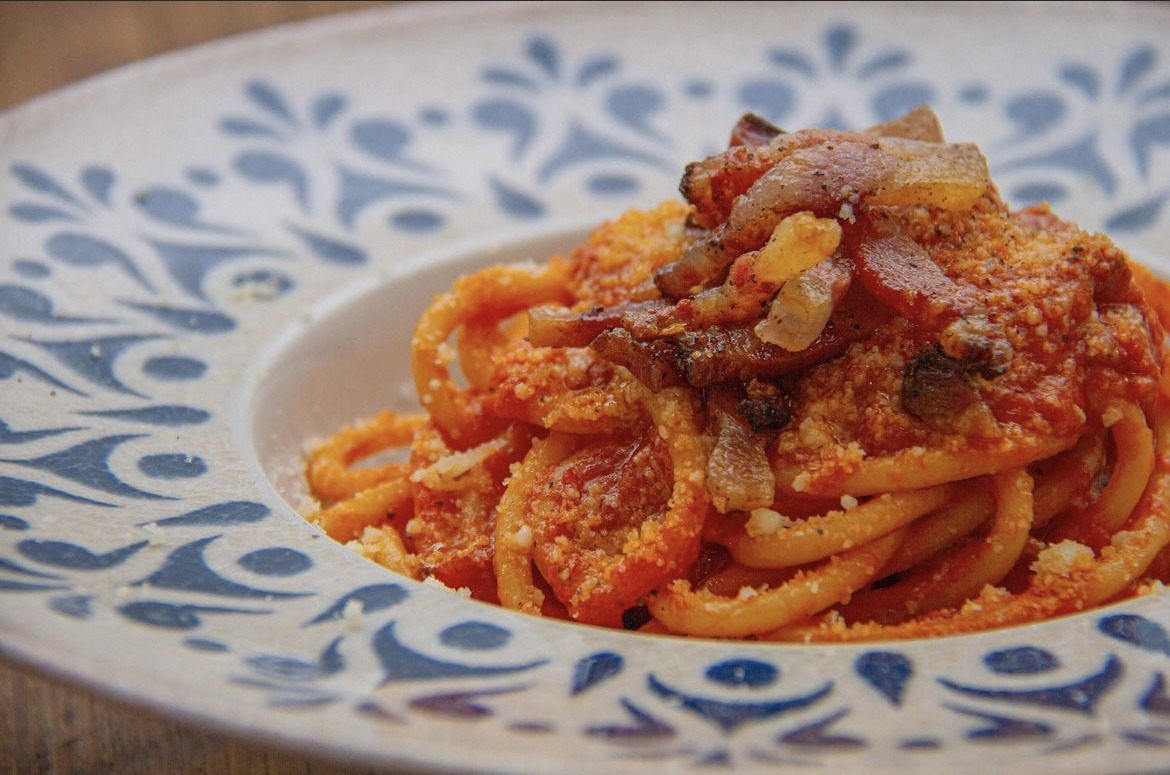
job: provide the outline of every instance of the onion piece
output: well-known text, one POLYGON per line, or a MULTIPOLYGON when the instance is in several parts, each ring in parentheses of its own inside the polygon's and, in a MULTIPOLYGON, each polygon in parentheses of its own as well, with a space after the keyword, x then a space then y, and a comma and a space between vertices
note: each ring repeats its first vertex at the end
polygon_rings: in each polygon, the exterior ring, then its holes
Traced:
POLYGON ((706 483, 707 491, 716 510, 724 514, 734 511, 749 511, 771 505, 775 489, 774 474, 765 453, 769 435, 754 432, 735 407, 740 398, 730 386, 720 386, 706 391, 707 402, 708 433, 715 438, 715 444, 708 459, 706 483))
POLYGON ((755 325, 754 331, 761 340, 794 352, 806 349, 819 337, 834 310, 849 288, 852 276, 852 265, 842 250, 785 283, 771 303, 767 317, 755 325))

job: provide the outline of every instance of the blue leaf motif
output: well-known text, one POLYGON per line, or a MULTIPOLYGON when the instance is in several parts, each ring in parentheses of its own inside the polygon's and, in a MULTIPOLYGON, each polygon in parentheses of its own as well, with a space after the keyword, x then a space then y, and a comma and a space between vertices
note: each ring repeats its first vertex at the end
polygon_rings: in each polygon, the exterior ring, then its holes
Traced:
POLYGON ((500 676, 527 671, 545 663, 544 659, 527 662, 503 665, 480 665, 436 659, 410 648, 398 639, 396 632, 396 622, 392 621, 376 631, 373 640, 374 650, 383 666, 383 682, 426 680, 446 678, 464 678, 500 676))
POLYGON ((121 393, 146 398, 142 394, 126 386, 115 376, 114 369, 115 362, 122 353, 141 343, 158 339, 159 335, 145 334, 98 338, 92 339, 54 342, 29 340, 34 344, 49 352, 61 363, 92 384, 121 393))
POLYGON ((81 174, 81 182, 84 189, 97 201, 107 206, 111 205, 111 194, 115 180, 115 176, 110 170, 99 167, 87 167, 81 174))
POLYGON ((344 96, 334 93, 319 96, 312 104, 311 109, 314 122, 318 129, 325 130, 329 128, 335 120, 347 106, 347 102, 344 96))
POLYGON ((816 68, 812 61, 801 52, 783 49, 776 49, 769 52, 768 59, 775 64, 810 78, 816 76, 816 68))
POLYGON ((1064 101, 1057 95, 1045 93, 1032 93, 1019 96, 1009 101, 1005 110, 1007 117, 1015 123, 1022 134, 1035 134, 1048 130, 1063 120, 1067 111, 1064 101))
POLYGON ((345 667, 345 661, 340 652, 341 639, 337 638, 331 642, 317 660, 311 661, 296 658, 273 655, 265 655, 249 658, 244 661, 263 676, 274 679, 299 682, 316 680, 337 673, 345 667))
POLYGON ((387 200, 419 196, 432 196, 444 199, 451 199, 455 196, 448 190, 438 187, 367 175, 343 168, 339 171, 341 175, 340 192, 336 206, 338 220, 348 228, 352 228, 360 215, 366 208, 378 202, 387 200))
POLYGON ((77 427, 61 427, 27 431, 13 431, 8 423, 0 420, 0 444, 22 444, 77 430, 77 427))
POLYGON ((161 527, 188 526, 233 526, 257 522, 267 517, 271 512, 269 507, 260 503, 249 501, 227 501, 200 508, 177 516, 153 521, 144 524, 155 524, 161 527))
POLYGON ((1156 52, 1149 47, 1135 48, 1126 58, 1122 64, 1117 89, 1117 94, 1122 95, 1126 93, 1138 83, 1146 74, 1152 70, 1156 62, 1156 52))
POLYGON ((204 556, 205 548, 220 537, 213 535, 184 544, 170 553, 160 567, 146 578, 134 582, 134 586, 148 586, 154 589, 164 589, 203 593, 231 598, 272 600, 310 596, 311 592, 290 592, 252 587, 232 581, 220 575, 209 566, 204 556))
POLYGON ((18 551, 24 556, 44 565, 81 571, 93 571, 109 569, 123 563, 127 559, 149 544, 149 541, 142 541, 100 554, 92 552, 84 547, 67 542, 43 540, 27 540, 17 545, 18 551))
POLYGON ((29 529, 29 524, 26 520, 10 515, 0 514, 0 530, 24 531, 29 529))
POLYGON ((1068 193, 1064 186, 1054 183, 1034 183, 1016 187, 1012 193, 1012 201, 1019 206, 1024 206, 1048 202, 1054 204, 1060 203, 1067 197, 1068 193))
POLYGON ((110 322, 106 319, 86 318, 60 315, 55 312, 52 300, 48 297, 33 289, 22 286, 5 284, 0 286, 0 314, 19 320, 34 322, 45 325, 55 325, 77 323, 110 322))
POLYGON ((537 127, 536 117, 528 107, 516 101, 504 99, 499 99, 479 103, 473 108, 472 117, 477 124, 490 131, 500 131, 512 137, 511 160, 516 161, 521 158, 529 146, 536 133, 537 127))
POLYGON ((0 379, 6 379, 14 377, 20 374, 26 374, 38 380, 77 395, 83 396, 88 395, 68 385, 47 372, 41 369, 34 364, 4 352, 0 351, 0 379))
POLYGON ((1170 82, 1162 82, 1144 91, 1136 97, 1134 101, 1137 106, 1145 107, 1151 104, 1170 99, 1170 82))
POLYGON ((22 164, 14 164, 12 170, 15 176, 27 187, 40 193, 44 193, 64 202, 84 208, 84 204, 48 174, 37 168, 22 164))
POLYGON ((825 42, 831 66, 836 71, 842 71, 856 44, 856 32, 852 27, 841 25, 830 28, 826 35, 825 42))
POLYGON ((737 90, 737 97, 741 104, 773 122, 782 123, 794 109, 797 103, 797 96, 794 88, 783 82, 774 80, 753 80, 745 83, 737 90))
POLYGON ((544 206, 536 199, 503 182, 493 178, 490 183, 498 205, 504 212, 514 217, 522 219, 530 219, 539 218, 544 212, 544 206))
POLYGON ((823 718, 784 734, 780 739, 783 743, 809 749, 827 749, 836 750, 860 748, 866 746, 866 740, 850 735, 832 734, 829 730, 832 725, 849 713, 848 709, 842 709, 823 718))
POLYGON ((602 160, 635 162, 661 168, 669 166, 662 160, 651 154, 638 149, 626 146, 591 130, 584 126, 577 120, 573 120, 568 135, 560 147, 542 166, 539 172, 540 182, 549 182, 558 174, 564 170, 582 164, 602 160))
POLYGON ((905 688, 913 674, 913 664, 909 658, 897 652, 875 652, 863 653, 855 662, 855 669, 861 677, 895 706, 900 705, 905 688))
POLYGON ((92 602, 94 597, 90 595, 67 595, 54 598, 50 601, 50 606, 54 611, 73 618, 86 619, 93 615, 92 602))
POLYGON ((527 55, 534 62, 553 80, 559 80, 561 75, 561 62, 558 50, 553 42, 544 38, 533 38, 527 46, 527 55))
POLYGON ((1130 134, 1130 143, 1138 163, 1138 168, 1143 178, 1148 178, 1149 172, 1151 151, 1152 147, 1170 145, 1170 114, 1162 114, 1142 120, 1135 124, 1130 134))
POLYGON ((289 230, 299 237, 314 254, 326 262, 341 265, 359 265, 365 263, 367 259, 366 254, 358 247, 319 235, 302 228, 289 225, 289 230))
POLYGON ((37 223, 54 221, 75 222, 79 219, 73 214, 55 207, 31 204, 14 204, 9 209, 10 214, 19 220, 31 223, 37 223))
POLYGON ((157 500, 170 498, 133 487, 120 479, 110 470, 109 457, 122 443, 142 437, 140 435, 124 434, 90 440, 57 452, 30 459, 10 459, 2 461, 50 472, 67 480, 107 493, 123 497, 157 500))
POLYGON ((205 424, 211 417, 210 413, 204 410, 180 405, 160 405, 122 410, 94 410, 81 412, 82 415, 101 417, 109 417, 121 420, 168 427, 179 427, 205 424))
POLYGON ((902 83, 878 91, 873 100, 874 113, 883 121, 892 119, 903 114, 916 107, 934 102, 936 96, 934 91, 928 83, 902 83))
POLYGON ((190 295, 202 301, 206 300, 203 284, 207 274, 223 263, 255 256, 275 256, 280 254, 271 249, 259 246, 187 244, 157 241, 150 241, 151 245, 162 260, 175 282, 190 295))
POLYGON ((147 290, 153 293, 156 289, 141 273, 129 255, 112 244, 91 236, 74 232, 62 232, 49 237, 45 246, 49 255, 55 259, 72 266, 84 268, 111 266, 117 267, 147 290))
POLYGON ((588 60, 580 67, 576 79, 577 86, 584 87, 605 76, 617 70, 619 66, 617 58, 610 56, 600 56, 588 60))
POLYGON ((203 459, 194 455, 178 453, 147 455, 138 461, 138 468, 143 474, 152 478, 167 480, 194 478, 204 475, 208 469, 207 465, 203 459))
POLYGON ((159 601, 135 601, 120 606, 117 610, 129 619, 154 627, 177 630, 188 630, 198 628, 203 624, 200 614, 212 613, 235 614, 269 614, 270 610, 261 610, 176 604, 159 601))
POLYGON ((403 153, 411 139, 409 130, 400 123, 383 119, 374 119, 358 122, 351 127, 351 138, 356 146, 373 156, 381 160, 421 170, 423 166, 404 158, 403 153))
POLYGON ((1089 99, 1094 100, 1099 97, 1101 90, 1100 75, 1094 70, 1086 66, 1077 64, 1069 64, 1061 68, 1059 75, 1061 79, 1077 88, 1089 99))
POLYGON ((337 600, 324 611, 307 623, 309 625, 340 619, 348 605, 352 602, 359 604, 363 613, 369 614, 390 608, 402 602, 409 596, 405 588, 397 584, 378 584, 359 588, 348 593, 337 600))
POLYGON ((259 137, 278 138, 282 135, 278 131, 266 125, 247 119, 230 117, 220 121, 220 128, 226 134, 238 137, 259 137))
POLYGON ((483 70, 482 75, 485 81, 499 85, 516 86, 531 91, 538 91, 538 86, 534 80, 523 74, 507 68, 488 67, 483 70))
POLYGON ((588 727, 584 732, 589 736, 620 741, 631 740, 647 740, 671 738, 677 734, 674 728, 645 711, 626 698, 622 698, 621 704, 633 720, 633 724, 625 723, 601 724, 588 727))
POLYGON ((607 97, 606 105, 611 114, 621 122, 645 136, 661 139, 662 135, 651 127, 648 119, 660 111, 665 103, 663 96, 658 89, 648 86, 627 86, 615 90, 607 97))
POLYGON ((231 331, 237 326, 234 319, 217 312, 183 308, 172 305, 153 305, 121 300, 122 305, 146 314, 178 331, 203 334, 219 334, 231 331))
POLYGON ((1166 203, 1167 195, 1163 194, 1155 197, 1114 214, 1106 220, 1105 227, 1107 231, 1120 233, 1140 231, 1148 227, 1158 220, 1166 203))
POLYGON ((1102 633, 1145 650, 1170 656, 1170 635, 1162 625, 1155 621, 1136 614, 1120 614, 1105 617, 1098 623, 1098 628, 1102 633))
POLYGON ((613 652, 598 652, 579 659, 574 668, 571 685, 571 695, 576 696, 621 673, 624 666, 624 659, 620 654, 613 652))
POLYGON ((136 197, 137 204, 148 216, 157 221, 167 224, 195 229, 207 229, 212 228, 198 221, 199 204, 193 197, 181 190, 164 187, 151 187, 136 197))
POLYGON ((284 184, 291 190, 303 213, 309 208, 309 185, 307 175, 299 164, 285 155, 263 151, 251 151, 241 154, 236 160, 235 169, 246 178, 255 182, 265 184, 284 184))
POLYGON ((106 507, 112 507, 112 504, 83 497, 35 482, 0 475, 0 506, 8 506, 25 507, 35 505, 41 496, 55 497, 74 502, 106 507))
POLYGON ((253 101, 273 115, 281 119, 290 126, 297 127, 297 121, 294 115, 281 95, 274 87, 262 81, 253 81, 247 85, 246 92, 253 101))
POLYGON ((309 556, 300 551, 284 547, 268 547, 261 549, 254 550, 244 555, 236 561, 239 566, 251 572, 266 576, 287 577, 298 575, 307 571, 313 566, 313 561, 309 556))
POLYGON ((894 51, 876 56, 857 69, 857 76, 859 80, 864 80, 883 73, 900 68, 910 63, 910 57, 904 51, 894 51))
POLYGON ((505 647, 512 639, 511 631, 490 623, 478 621, 466 621, 444 628, 439 634, 439 640, 445 645, 465 651, 489 651, 505 647))

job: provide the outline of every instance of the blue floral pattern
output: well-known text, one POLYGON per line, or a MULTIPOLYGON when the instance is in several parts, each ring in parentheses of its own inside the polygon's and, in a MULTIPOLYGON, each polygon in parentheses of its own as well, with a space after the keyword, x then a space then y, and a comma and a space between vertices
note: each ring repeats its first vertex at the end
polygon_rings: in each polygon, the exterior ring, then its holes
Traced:
POLYGON ((368 236, 414 240, 457 230, 467 213, 487 211, 504 227, 546 220, 564 195, 610 204, 664 187, 684 161, 717 148, 718 136, 688 132, 676 118, 718 105, 775 119, 857 129, 925 102, 982 115, 988 134, 980 139, 1008 196, 1015 204, 1091 202, 1101 229, 1163 245, 1170 230, 1170 48, 1154 35, 1102 57, 1056 59, 1037 85, 1018 86, 971 73, 958 84, 925 69, 911 44, 872 38, 857 22, 828 18, 814 37, 761 39, 737 53, 743 67, 727 73, 654 71, 618 48, 589 48, 563 32, 517 31, 511 55, 489 54, 467 77, 476 84, 468 100, 371 103, 340 84, 308 92, 276 71, 246 75, 206 125, 219 142, 178 172, 145 182, 98 157, 73 170, 41 155, 3 154, 5 227, 24 247, 0 254, 0 605, 74 621, 79 633, 117 617, 188 659, 228 664, 221 681, 277 715, 333 706, 393 734, 490 724, 504 749, 542 740, 622 766, 786 768, 854 765, 867 754, 922 763, 961 752, 1058 769, 1089 753, 1132 756, 1136 767, 1170 758, 1170 609, 1162 596, 980 641, 970 664, 939 662, 917 643, 841 648, 805 669, 808 650, 698 644, 687 662, 647 659, 641 640, 618 634, 572 636, 471 604, 433 616, 434 592, 394 578, 348 586, 320 578, 318 549, 294 538, 301 517, 245 485, 225 499, 203 483, 226 474, 222 448, 206 441, 226 419, 223 398, 199 388, 225 369, 220 350, 249 347, 240 332, 309 282, 336 288, 382 262, 368 236), (225 191, 263 201, 280 218, 263 224, 216 203, 225 191), (274 635, 262 648, 223 621, 248 620, 274 635), (479 164, 468 171, 449 145, 478 148, 479 164), (92 297, 72 290, 91 286, 112 289, 92 297), (70 529, 73 522, 102 523, 102 530, 70 529), (550 701, 568 713, 541 712, 550 701))

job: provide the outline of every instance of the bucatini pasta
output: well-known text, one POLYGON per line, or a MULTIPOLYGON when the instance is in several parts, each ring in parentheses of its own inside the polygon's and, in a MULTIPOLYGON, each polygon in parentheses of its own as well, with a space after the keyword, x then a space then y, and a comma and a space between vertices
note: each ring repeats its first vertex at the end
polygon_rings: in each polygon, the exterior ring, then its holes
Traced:
POLYGON ((493 266, 458 280, 430 304, 413 331, 411 367, 422 411, 416 415, 382 414, 339 431, 311 453, 306 478, 323 508, 309 518, 329 535, 400 574, 437 581, 515 610, 598 625, 695 636, 808 641, 928 637, 1020 624, 1063 615, 1156 589, 1170 569, 1170 382, 1163 326, 1170 299, 1162 282, 1100 234, 1089 234, 1038 205, 1013 213, 1001 200, 977 146, 946 143, 934 114, 925 108, 862 132, 807 130, 786 133, 751 115, 737 123, 726 151, 688 165, 680 188, 684 198, 602 224, 580 247, 545 263, 493 266), (390 447, 409 450, 409 462, 367 466, 362 462, 390 447))

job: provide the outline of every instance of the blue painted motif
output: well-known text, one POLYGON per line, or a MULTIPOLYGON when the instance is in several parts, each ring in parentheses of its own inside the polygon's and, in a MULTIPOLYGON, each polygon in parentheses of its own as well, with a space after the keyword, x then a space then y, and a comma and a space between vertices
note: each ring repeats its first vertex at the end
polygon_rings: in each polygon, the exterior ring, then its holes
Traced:
POLYGON ((731 687, 744 687, 755 689, 770 686, 778 680, 779 672, 775 666, 767 662, 751 659, 732 659, 716 663, 707 668, 705 674, 706 678, 716 684, 731 687))
POLYGON ((169 553, 161 566, 147 577, 133 583, 134 586, 148 586, 153 589, 177 590, 187 592, 197 592, 231 598, 273 600, 311 596, 312 592, 288 592, 277 590, 255 588, 224 578, 210 567, 204 555, 205 549, 220 536, 208 536, 183 545, 169 553))
POLYGON ((51 599, 49 604, 51 609, 70 618, 81 619, 87 619, 93 616, 93 595, 65 595, 51 599))
POLYGON ((599 684, 621 673, 624 666, 624 659, 620 653, 606 651, 592 654, 582 658, 576 662, 572 676, 570 692, 574 696, 582 693, 599 684))
POLYGON ((220 334, 232 331, 237 326, 233 318, 214 311, 176 307, 172 304, 161 304, 157 305, 126 301, 121 301, 123 306, 143 313, 179 332, 205 334, 220 334))
POLYGON ((20 379, 27 376, 51 386, 80 396, 86 396, 87 394, 69 385, 45 371, 36 365, 21 358, 0 351, 0 379, 20 379))
POLYGON ((78 430, 76 426, 25 431, 13 431, 6 422, 0 420, 0 445, 18 445, 78 430))
POLYGON ((237 562, 240 567, 257 574, 278 577, 287 577, 297 575, 308 571, 313 565, 312 558, 300 551, 283 547, 270 547, 250 552, 240 557, 237 562))
POLYGON ((502 648, 508 644, 512 637, 512 632, 497 625, 485 622, 469 621, 447 627, 439 632, 439 639, 444 645, 467 651, 488 651, 502 648))
POLYGON ((855 669, 862 678, 895 706, 900 705, 907 685, 914 673, 913 663, 909 658, 899 652, 873 651, 860 655, 855 662, 855 669))
POLYGON ((29 279, 43 279, 51 275, 51 269, 42 262, 26 259, 18 259, 12 263, 13 270, 16 274, 29 279))
POLYGON ((686 710, 728 732, 748 723, 759 723, 784 713, 811 705, 826 697, 832 689, 832 685, 827 683, 817 690, 801 695, 752 701, 730 701, 684 692, 668 685, 651 673, 647 678, 650 691, 672 705, 686 710))
POLYGON ((809 724, 804 725, 779 737, 781 742, 788 745, 799 746, 806 749, 824 749, 833 750, 863 748, 867 745, 866 741, 854 735, 832 733, 831 729, 838 721, 848 715, 848 709, 843 709, 834 712, 809 724))
POLYGON ((51 298, 33 289, 18 285, 0 284, 0 314, 16 320, 45 325, 63 325, 83 323, 111 322, 107 319, 66 316, 55 312, 53 302, 51 298))
POLYGON ((0 461, 44 471, 104 493, 126 498, 157 500, 170 498, 164 495, 140 489, 125 482, 110 470, 109 458, 118 447, 128 441, 143 437, 139 434, 123 434, 90 440, 60 451, 32 459, 9 459, 0 461))
POLYGON ((0 506, 19 507, 28 507, 36 504, 41 496, 45 496, 63 499, 68 501, 99 506, 110 506, 114 505, 105 502, 88 498, 32 481, 5 476, 0 476, 0 506))
POLYGON ((197 359, 183 356, 155 356, 147 359, 143 364, 143 373, 155 379, 169 381, 189 381, 201 379, 207 372, 208 368, 205 362, 197 359))
POLYGON ((28 529, 29 525, 28 521, 16 516, 5 514, 0 514, 0 530, 24 531, 28 529))
POLYGON ((102 417, 129 422, 169 427, 195 426, 205 424, 211 418, 211 414, 205 410, 192 407, 173 405, 158 405, 124 410, 93 410, 81 412, 84 416, 102 417))
POLYGON ((316 680, 339 672, 347 665, 340 651, 341 638, 335 638, 315 660, 309 661, 296 658, 267 655, 246 658, 245 664, 261 675, 271 679, 300 682, 316 680))
POLYGON ((480 665, 439 659, 426 655, 407 646, 397 636, 396 623, 392 621, 379 629, 374 635, 373 648, 383 667, 383 683, 406 681, 433 680, 440 678, 486 678, 525 672, 545 663, 543 659, 508 665, 480 665))
POLYGON ((201 605, 179 604, 161 601, 144 600, 126 603, 116 607, 119 613, 132 621, 158 628, 172 630, 189 630, 199 628, 203 623, 203 614, 244 614, 248 615, 271 614, 271 609, 251 609, 201 605))
POLYGON ((1018 689, 987 687, 960 683, 944 678, 939 678, 939 683, 951 690, 967 696, 1023 705, 1057 707, 1089 714, 1094 712, 1098 703, 1120 679, 1123 672, 1122 664, 1116 656, 1110 656, 1098 672, 1069 683, 1038 688, 1018 689))
POLYGON ((204 475, 208 470, 207 462, 196 456, 173 453, 143 456, 138 462, 138 469, 146 476, 159 479, 179 479, 194 478, 204 475))
POLYGON ((1145 650, 1157 652, 1170 656, 1170 636, 1162 625, 1145 617, 1134 614, 1118 614, 1101 618, 1097 628, 1107 635, 1145 650))
MULTIPOLYGON (((781 75, 750 79, 738 87, 737 95, 744 108, 783 125, 797 110, 802 88, 823 88, 827 81, 857 93, 857 103, 869 105, 873 117, 880 121, 896 117, 917 106, 935 102, 938 95, 931 83, 912 72, 913 59, 907 50, 873 49, 865 45, 853 24, 839 24, 828 27, 822 40, 823 50, 817 56, 791 46, 773 48, 768 53, 768 60, 781 75)), ((827 128, 860 129, 863 125, 844 115, 836 105, 830 105, 814 125, 827 128)))
POLYGON ((985 655, 983 659, 984 663, 992 672, 1002 675, 1027 675, 1043 673, 1057 669, 1060 665, 1060 659, 1048 650, 1027 646, 1015 648, 995 651, 985 655))
POLYGON ((30 343, 40 347, 76 375, 84 379, 93 386, 140 398, 146 398, 146 396, 122 383, 115 375, 115 361, 127 351, 144 343, 160 339, 158 334, 134 334, 122 336, 112 336, 66 341, 45 341, 29 339, 30 343))
POLYGON ((404 602, 410 595, 401 584, 376 584, 355 589, 339 598, 324 611, 307 623, 311 625, 340 619, 351 604, 358 604, 363 614, 371 614, 391 608, 404 602))
POLYGON ((133 543, 104 553, 96 553, 84 547, 63 541, 30 539, 17 543, 17 550, 25 557, 41 564, 65 569, 83 571, 94 571, 105 570, 120 565, 147 545, 146 541, 133 543))

